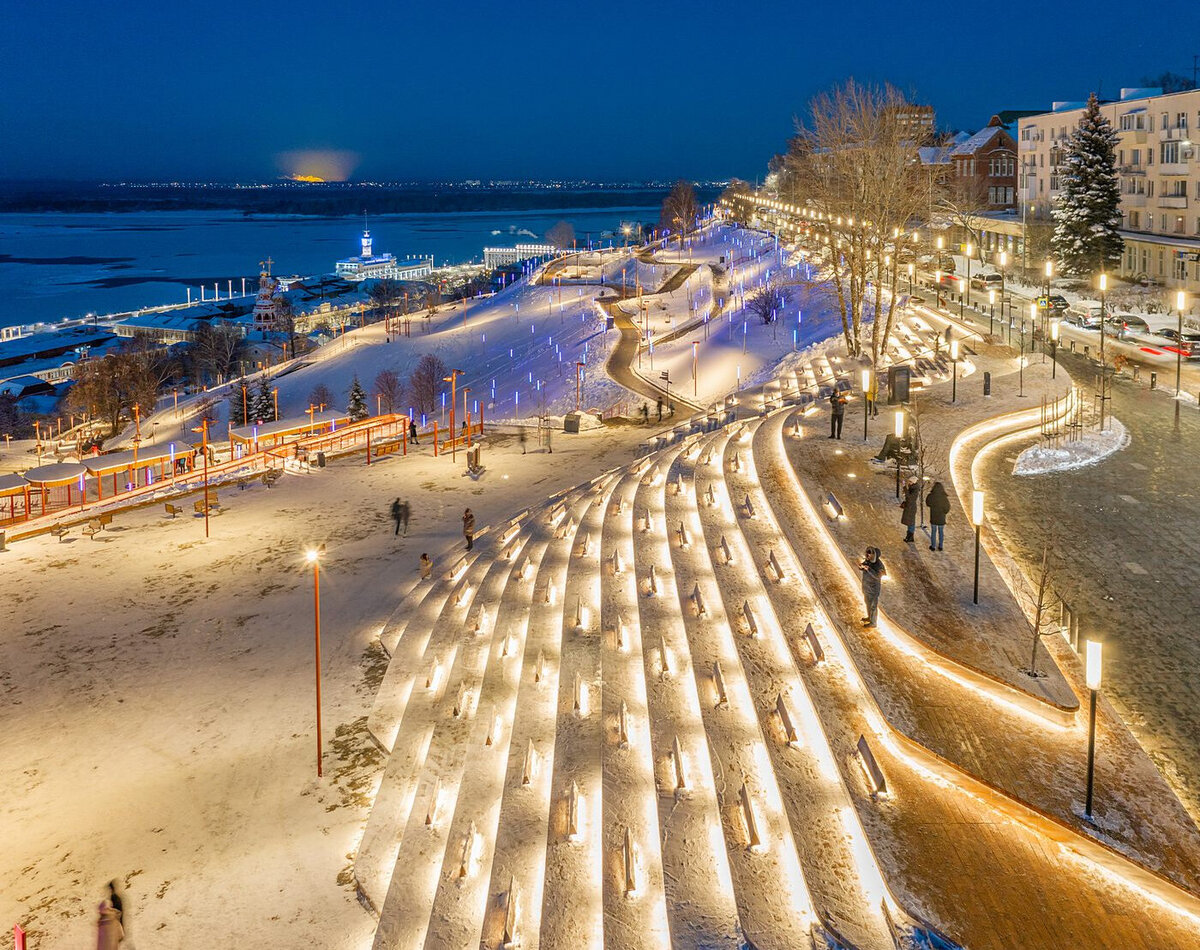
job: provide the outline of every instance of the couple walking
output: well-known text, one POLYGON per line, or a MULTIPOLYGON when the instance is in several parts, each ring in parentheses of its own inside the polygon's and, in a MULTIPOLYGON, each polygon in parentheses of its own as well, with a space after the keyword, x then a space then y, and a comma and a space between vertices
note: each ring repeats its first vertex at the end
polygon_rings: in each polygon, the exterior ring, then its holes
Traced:
MULTIPOLYGON (((930 550, 943 550, 945 526, 950 509, 950 502, 942 481, 936 481, 924 501, 929 510, 930 530, 930 550)), ((904 497, 901 502, 901 523, 907 528, 904 542, 915 543, 915 533, 920 502, 920 489, 918 481, 915 477, 910 477, 907 483, 904 497)))

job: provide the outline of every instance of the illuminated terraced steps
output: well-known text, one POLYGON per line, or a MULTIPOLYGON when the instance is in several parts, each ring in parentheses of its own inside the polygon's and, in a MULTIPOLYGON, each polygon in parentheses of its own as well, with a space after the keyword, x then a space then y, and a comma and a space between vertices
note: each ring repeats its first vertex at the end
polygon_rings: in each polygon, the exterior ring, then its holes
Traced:
MULTIPOLYGON (((375 947, 722 947, 797 948, 832 935, 861 950, 892 947, 894 933, 930 922, 967 946, 1006 946, 985 915, 994 904, 1029 908, 1036 918, 1049 890, 1079 904, 1102 900, 1133 913, 1145 896, 1078 857, 1067 862, 1016 803, 993 796, 963 773, 897 734, 859 670, 877 659, 847 645, 810 585, 811 551, 830 542, 798 513, 806 503, 787 459, 797 410, 788 409, 689 438, 531 510, 506 527, 481 535, 467 560, 422 583, 396 612, 399 622, 383 636, 393 656, 369 724, 390 755, 355 864, 360 890, 380 914, 375 947)), ((767 394, 776 401, 796 389, 788 380, 767 394)))

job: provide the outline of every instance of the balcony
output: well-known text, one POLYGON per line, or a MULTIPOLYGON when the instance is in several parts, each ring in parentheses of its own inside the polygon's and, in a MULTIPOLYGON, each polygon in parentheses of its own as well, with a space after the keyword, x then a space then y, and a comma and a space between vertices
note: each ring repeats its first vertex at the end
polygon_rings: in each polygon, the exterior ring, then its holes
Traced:
POLYGON ((1180 127, 1176 126, 1160 130, 1159 137, 1159 141, 1185 141, 1190 139, 1188 127, 1180 127))
POLYGON ((1123 175, 1140 176, 1145 176, 1146 172, 1146 166, 1142 165, 1135 165, 1125 164, 1118 166, 1118 172, 1123 175))
POLYGON ((1121 206, 1124 208, 1143 208, 1147 206, 1147 197, 1145 193, 1128 193, 1121 195, 1121 206))
POLYGON ((1191 174, 1191 165, 1189 161, 1182 161, 1180 162, 1165 162, 1157 165, 1157 174, 1164 176, 1185 176, 1191 174))
POLYGON ((1186 195, 1169 195, 1158 197, 1158 207, 1166 209, 1186 209, 1188 206, 1188 199, 1186 195))
POLYGON ((1119 132, 1120 138, 1121 145, 1145 145, 1147 138, 1147 132, 1143 129, 1132 129, 1119 132))
POLYGON ((1024 139, 1020 141, 1019 150, 1023 152, 1036 152, 1041 144, 1042 144, 1040 138, 1032 138, 1028 140, 1024 139))

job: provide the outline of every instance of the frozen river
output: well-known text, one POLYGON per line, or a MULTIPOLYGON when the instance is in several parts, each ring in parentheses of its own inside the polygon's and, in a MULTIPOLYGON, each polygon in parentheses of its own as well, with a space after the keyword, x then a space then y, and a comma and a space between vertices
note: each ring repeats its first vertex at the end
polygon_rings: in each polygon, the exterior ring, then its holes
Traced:
MULTIPOLYGON (((241 279, 256 277, 260 261, 272 258, 274 273, 307 275, 332 272, 335 260, 360 253, 361 217, 245 216, 239 212, 175 212, 0 214, 0 326, 59 320, 93 312, 103 314, 186 300, 188 286, 196 298, 202 285, 210 297, 215 283, 224 297, 232 280, 235 294, 241 291, 241 279)), ((480 260, 484 246, 537 241, 560 219, 572 222, 580 245, 618 229, 623 221, 657 221, 658 207, 623 207, 400 214, 372 217, 369 222, 376 252, 391 252, 399 258, 433 255, 437 264, 480 260)))

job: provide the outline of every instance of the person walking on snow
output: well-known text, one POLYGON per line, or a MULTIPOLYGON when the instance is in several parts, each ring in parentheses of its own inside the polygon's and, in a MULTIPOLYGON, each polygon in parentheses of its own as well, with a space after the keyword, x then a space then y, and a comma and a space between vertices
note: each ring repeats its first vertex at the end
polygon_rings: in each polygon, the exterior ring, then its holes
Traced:
POLYGON ((418 445, 418 429, 414 418, 410 417, 409 424, 409 438, 413 445, 418 445))
POLYGON ((100 904, 98 909, 99 913, 97 942, 97 950, 116 950, 124 938, 124 931, 120 919, 120 913, 113 905, 109 898, 105 898, 100 904))
POLYGON ((830 395, 831 415, 831 432, 829 438, 841 440, 842 436, 846 399, 843 393, 836 390, 830 395))
POLYGON ((660 422, 662 421, 663 409, 663 401, 660 396, 657 400, 657 421, 660 422))
POLYGON ((431 576, 432 566, 432 562, 427 553, 422 553, 419 563, 422 580, 427 580, 431 576))
POLYGON ((463 531, 466 542, 466 550, 469 551, 473 549, 473 537, 475 530, 475 518, 473 513, 469 507, 464 511, 463 520, 463 531))
POLYGON ((915 540, 915 530, 920 500, 920 496, 916 478, 910 477, 907 482, 904 496, 901 502, 902 512, 901 523, 906 527, 907 531, 904 541, 912 544, 915 540))
POLYGON ((406 537, 411 510, 408 501, 403 501, 400 506, 400 518, 402 526, 402 535, 406 537))
POLYGON ((864 627, 874 627, 877 622, 877 614, 880 595, 882 578, 887 573, 878 548, 867 547, 864 560, 859 564, 862 572, 862 588, 867 616, 863 617, 861 621, 864 627))
POLYGON ((399 536, 402 517, 402 508, 400 499, 397 497, 393 502, 391 506, 391 517, 395 524, 394 536, 399 536))
POLYGON ((933 486, 926 499, 926 504, 929 509, 931 530, 930 549, 941 551, 943 547, 945 522, 951 508, 949 499, 942 483, 938 480, 933 486))
POLYGON ((526 454, 526 434, 525 429, 523 426, 519 428, 519 443, 521 447, 523 456, 526 454))

